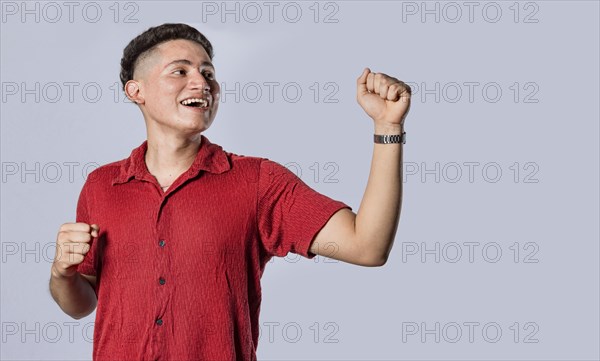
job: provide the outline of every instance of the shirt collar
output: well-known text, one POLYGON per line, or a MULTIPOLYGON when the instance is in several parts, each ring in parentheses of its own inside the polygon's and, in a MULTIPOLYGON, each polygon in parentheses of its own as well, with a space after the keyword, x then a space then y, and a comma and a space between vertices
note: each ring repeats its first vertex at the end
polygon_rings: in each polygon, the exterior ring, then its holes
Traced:
MULTIPOLYGON (((187 171, 187 178, 191 178, 195 176, 202 170, 217 174, 223 173, 227 171, 231 168, 227 155, 220 145, 211 143, 207 137, 201 134, 201 143, 194 161, 187 171)), ((145 156, 148 145, 146 139, 140 146, 132 150, 130 157, 125 159, 121 165, 118 174, 113 181, 112 184, 124 183, 129 181, 133 176, 137 179, 142 179, 151 176, 147 168, 145 161, 145 156)))

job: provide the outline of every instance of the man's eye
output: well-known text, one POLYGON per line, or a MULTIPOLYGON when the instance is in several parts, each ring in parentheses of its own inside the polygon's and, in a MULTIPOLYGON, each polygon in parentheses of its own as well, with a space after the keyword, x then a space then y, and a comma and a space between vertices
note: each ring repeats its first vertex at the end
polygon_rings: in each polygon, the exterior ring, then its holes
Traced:
POLYGON ((185 74, 185 70, 179 69, 180 70, 175 70, 174 72, 175 74, 179 74, 183 75, 185 74))

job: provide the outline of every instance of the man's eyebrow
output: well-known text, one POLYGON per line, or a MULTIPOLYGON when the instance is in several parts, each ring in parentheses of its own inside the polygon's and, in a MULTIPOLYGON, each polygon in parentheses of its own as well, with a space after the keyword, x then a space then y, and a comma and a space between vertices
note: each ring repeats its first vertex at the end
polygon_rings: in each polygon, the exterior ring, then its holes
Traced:
MULTIPOLYGON (((167 64, 164 68, 166 68, 172 65, 177 64, 193 65, 194 64, 190 61, 186 59, 177 59, 179 60, 175 60, 167 64)), ((204 61, 200 64, 202 68, 203 67, 212 67, 214 70, 214 65, 209 61, 204 61)))

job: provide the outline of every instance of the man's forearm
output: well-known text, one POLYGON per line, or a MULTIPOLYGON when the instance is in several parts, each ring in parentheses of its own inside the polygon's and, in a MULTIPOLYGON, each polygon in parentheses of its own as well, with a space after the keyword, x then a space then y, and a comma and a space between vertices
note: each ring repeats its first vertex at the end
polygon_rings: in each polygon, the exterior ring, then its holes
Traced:
POLYGON ((52 296, 62 310, 70 316, 76 319, 79 319, 88 315, 95 309, 97 301, 97 297, 91 284, 79 273, 72 277, 64 277, 57 275, 53 272, 50 279, 50 291, 52 296))
MULTIPOLYGON (((373 155, 368 183, 355 220, 355 230, 357 239, 361 244, 361 248, 367 257, 379 264, 385 263, 393 244, 399 220, 402 198, 402 162, 403 144, 382 144, 374 143, 373 155)), ((375 134, 401 134, 404 126, 383 126, 375 124, 375 134)))

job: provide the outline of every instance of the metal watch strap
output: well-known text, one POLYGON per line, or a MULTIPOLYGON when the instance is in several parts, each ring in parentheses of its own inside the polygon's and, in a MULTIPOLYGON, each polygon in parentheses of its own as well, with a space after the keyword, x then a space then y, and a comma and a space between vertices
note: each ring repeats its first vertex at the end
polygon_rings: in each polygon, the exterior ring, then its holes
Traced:
POLYGON ((400 143, 405 144, 406 142, 406 132, 402 132, 402 134, 395 134, 391 135, 385 134, 387 135, 382 135, 374 134, 374 142, 380 144, 389 144, 400 143))

